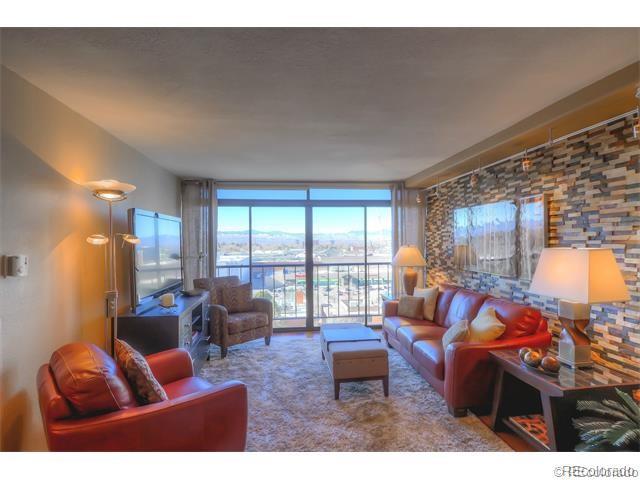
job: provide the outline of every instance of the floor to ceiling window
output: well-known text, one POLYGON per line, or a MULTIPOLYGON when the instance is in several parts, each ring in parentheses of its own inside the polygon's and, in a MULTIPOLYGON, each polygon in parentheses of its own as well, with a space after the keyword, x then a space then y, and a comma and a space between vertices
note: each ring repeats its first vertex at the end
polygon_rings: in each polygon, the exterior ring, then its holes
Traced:
POLYGON ((371 325, 380 324, 382 296, 391 292, 391 224, 390 191, 386 189, 345 189, 323 188, 275 190, 222 188, 218 190, 217 276, 236 275, 244 282, 252 281, 254 295, 269 298, 274 304, 274 328, 314 328, 326 323, 357 322, 371 325))

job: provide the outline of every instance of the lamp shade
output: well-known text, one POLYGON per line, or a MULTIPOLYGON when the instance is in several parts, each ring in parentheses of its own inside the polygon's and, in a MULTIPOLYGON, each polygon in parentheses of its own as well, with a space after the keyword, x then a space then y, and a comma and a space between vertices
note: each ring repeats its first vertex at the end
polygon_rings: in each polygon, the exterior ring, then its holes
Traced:
POLYGON ((626 301, 630 299, 627 288, 613 253, 610 249, 590 248, 545 248, 542 252, 535 271, 530 288, 531 293, 552 297, 567 301, 585 304, 593 304, 626 301))
POLYGON ((424 258, 418 248, 414 245, 408 245, 401 247, 393 258, 392 263, 393 265, 401 267, 414 267, 425 266, 426 262, 424 258))
POLYGON ((133 185, 111 179, 104 180, 92 181, 85 183, 86 187, 93 191, 94 195, 99 199, 112 202, 115 201, 120 201, 126 199, 128 193, 130 193, 137 188, 133 185))

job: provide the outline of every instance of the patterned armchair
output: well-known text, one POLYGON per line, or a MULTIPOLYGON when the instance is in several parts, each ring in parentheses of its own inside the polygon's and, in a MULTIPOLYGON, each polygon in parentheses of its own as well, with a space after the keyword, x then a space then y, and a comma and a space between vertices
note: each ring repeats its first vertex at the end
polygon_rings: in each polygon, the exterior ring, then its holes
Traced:
POLYGON ((261 298, 253 298, 249 309, 245 311, 229 313, 226 307, 222 305, 222 290, 228 286, 236 286, 240 284, 238 276, 228 276, 226 277, 194 279, 194 287, 210 291, 210 309, 209 313, 210 323, 210 342, 221 347, 221 358, 226 358, 228 347, 264 337, 266 346, 270 344, 273 327, 273 307, 271 301, 261 298))

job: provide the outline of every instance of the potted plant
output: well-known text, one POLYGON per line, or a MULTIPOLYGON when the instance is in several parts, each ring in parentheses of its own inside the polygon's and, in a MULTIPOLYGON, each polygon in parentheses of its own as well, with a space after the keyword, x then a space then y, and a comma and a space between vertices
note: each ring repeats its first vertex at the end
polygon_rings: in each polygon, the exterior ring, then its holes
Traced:
POLYGON ((617 394, 623 402, 607 399, 601 401, 579 400, 576 406, 577 410, 589 414, 572 420, 574 427, 578 430, 581 442, 576 446, 575 451, 618 451, 627 450, 636 452, 640 450, 640 408, 630 395, 616 388, 617 394))

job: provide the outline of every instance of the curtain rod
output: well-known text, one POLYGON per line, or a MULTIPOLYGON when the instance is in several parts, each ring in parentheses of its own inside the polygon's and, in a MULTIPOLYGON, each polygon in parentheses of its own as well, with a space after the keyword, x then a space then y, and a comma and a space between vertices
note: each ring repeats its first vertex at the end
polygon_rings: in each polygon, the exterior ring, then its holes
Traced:
POLYGON ((389 187, 395 184, 396 182, 340 182, 331 181, 297 182, 281 182, 259 181, 216 181, 216 185, 220 187, 231 187, 235 188, 250 187, 291 188, 305 188, 324 187, 349 188, 360 187, 364 188, 389 187))
MULTIPOLYGON (((531 153, 540 149, 550 146, 599 127, 630 116, 637 115, 640 117, 639 107, 635 109, 615 116, 559 137, 530 148, 525 149, 526 153, 531 153)), ((419 190, 420 192, 427 191, 458 179, 472 174, 476 170, 488 169, 494 166, 522 156, 524 152, 521 152, 501 159, 473 170, 442 181, 419 190)))

